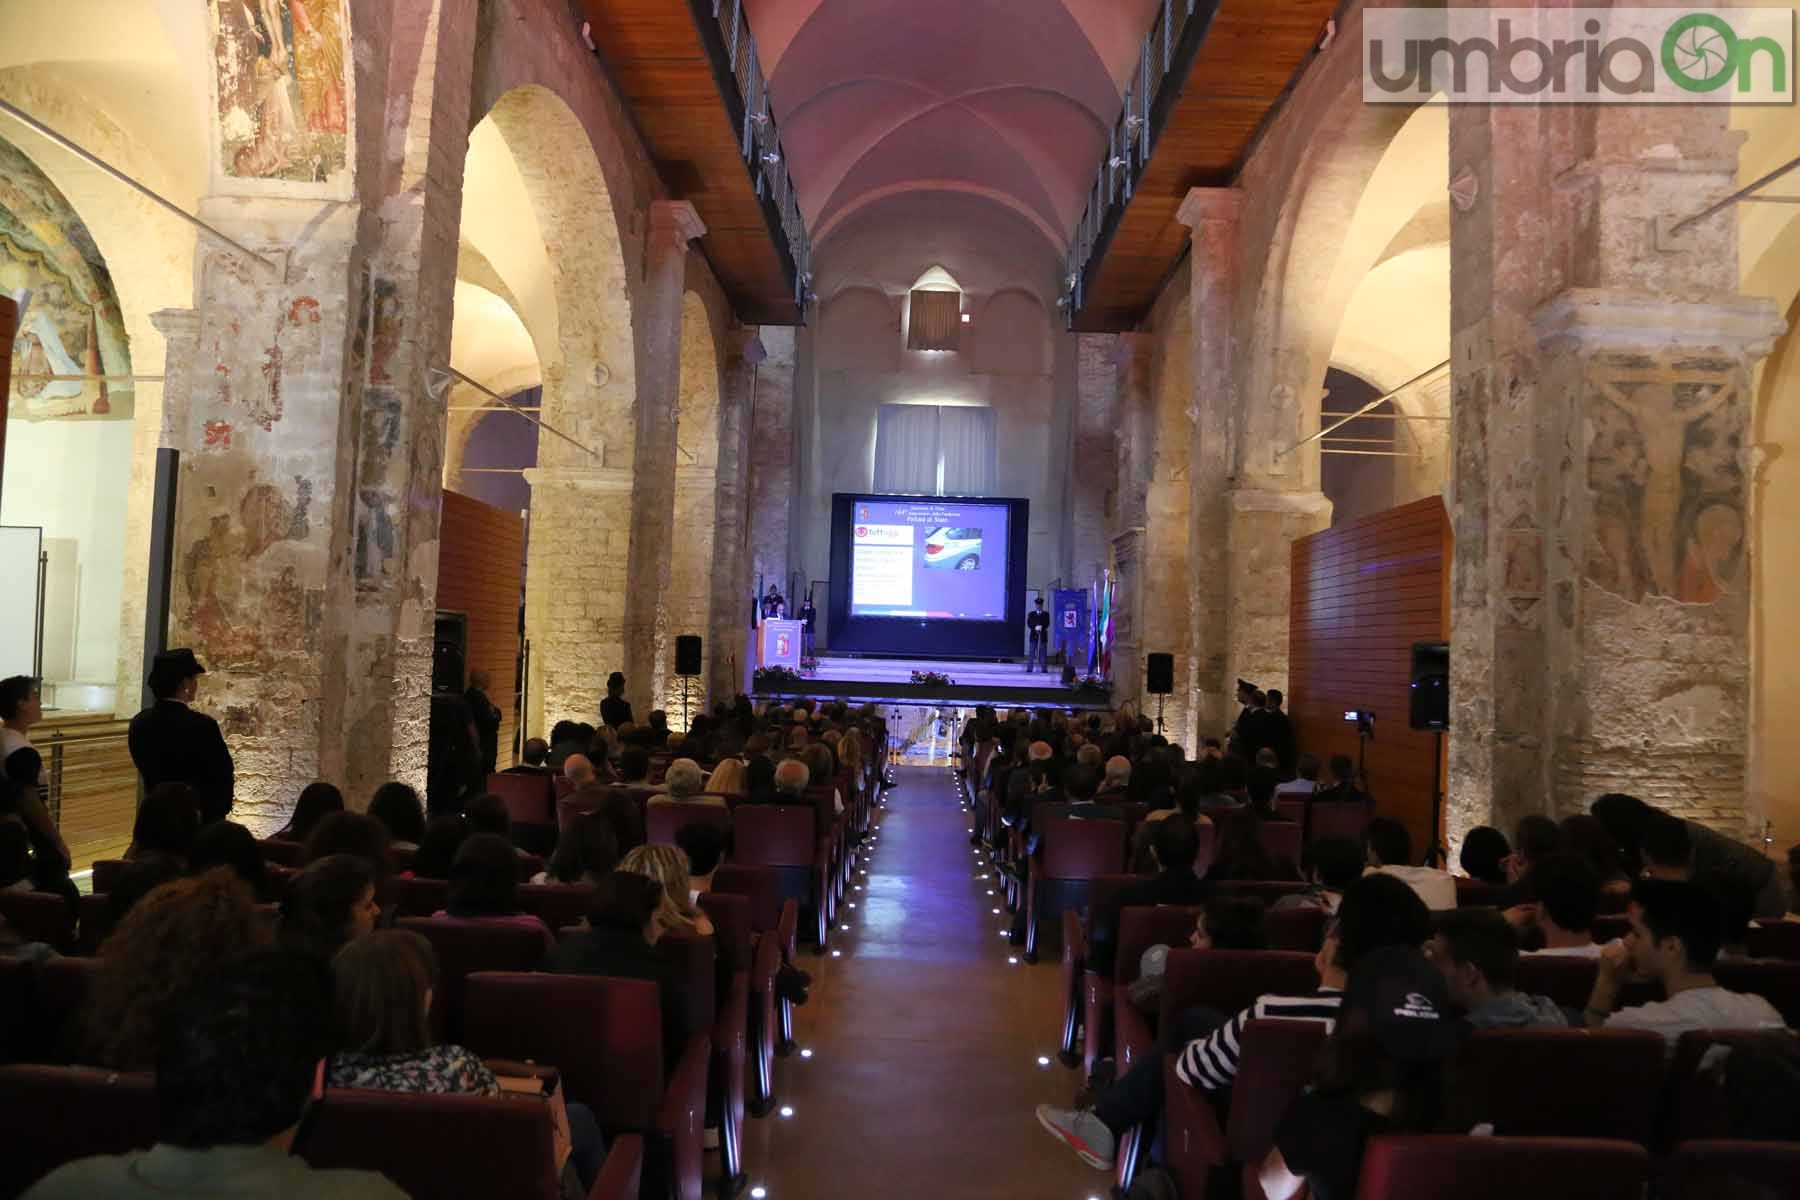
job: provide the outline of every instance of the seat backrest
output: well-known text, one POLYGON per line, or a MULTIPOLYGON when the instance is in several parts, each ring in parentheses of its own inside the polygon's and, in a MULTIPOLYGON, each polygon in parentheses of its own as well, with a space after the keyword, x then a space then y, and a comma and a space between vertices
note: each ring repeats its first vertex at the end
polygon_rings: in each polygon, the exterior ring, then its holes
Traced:
POLYGON ((111 898, 103 893, 94 893, 80 897, 79 914, 77 953, 87 957, 96 954, 115 923, 113 919, 111 898))
POLYGON ((782 905, 780 878, 774 870, 763 866, 734 862, 720 865, 713 875, 712 892, 743 896, 748 900, 752 928, 759 933, 773 931, 780 921, 782 905))
POLYGON ((1696 1140, 1678 1145, 1659 1176, 1662 1200, 1790 1200, 1800 1179, 1800 1143, 1735 1140, 1696 1140))
POLYGON ((1303 822, 1306 805, 1306 797, 1276 797, 1273 802, 1274 812, 1279 820, 1299 824, 1303 822))
POLYGON ((1051 879, 1086 879, 1120 872, 1125 864, 1125 852, 1128 829, 1122 821, 1061 818, 1049 821, 1043 828, 1041 877, 1051 879))
POLYGON ((0 1108, 7 1116, 0 1124, 0 1195, 15 1196, 53 1169, 80 1158, 103 1154, 119 1154, 150 1147, 157 1138, 158 1115, 150 1074, 122 1074, 98 1068, 15 1065, 0 1068, 0 1108))
POLYGON ((751 970, 753 926, 751 912, 752 905, 749 897, 715 891, 701 893, 697 903, 714 925, 719 971, 726 975, 751 970))
POLYGON ((652 1131, 665 1085, 659 992, 655 982, 597 976, 485 971, 468 979, 464 1044, 481 1055, 557 1066, 569 1100, 589 1105, 603 1128, 652 1131))
POLYGON ((1228 880, 1219 882, 1215 887, 1230 894, 1252 896, 1260 900, 1267 906, 1272 907, 1279 898, 1305 891, 1308 885, 1297 881, 1228 880))
POLYGON ((1328 836, 1342 836, 1360 843, 1371 816, 1369 806, 1363 803, 1346 801, 1328 801, 1312 803, 1305 835, 1309 842, 1328 836))
POLYGON ((653 844, 675 844, 676 836, 681 829, 690 824, 705 824, 724 830, 731 826, 731 813, 727 806, 711 804, 678 802, 663 804, 650 804, 646 810, 647 841, 653 844))
POLYGON ((1780 1014, 1789 1028, 1800 1027, 1800 961, 1773 959, 1762 960, 1720 959, 1713 967, 1714 977, 1721 986, 1728 989, 1763 996, 1780 1014))
POLYGON ((1227 1016, 1247 1008, 1261 995, 1310 995, 1318 989, 1319 981, 1312 954, 1270 950, 1257 951, 1176 949, 1170 953, 1166 966, 1162 1010, 1164 1022, 1185 1008, 1204 1004, 1227 1016))
POLYGON ((330 1090, 299 1153, 316 1168, 346 1168, 380 1172, 410 1196, 502 1196, 533 1200, 557 1200, 562 1195, 555 1160, 555 1132, 550 1104, 542 1097, 507 1095, 497 1097, 405 1093, 352 1089, 330 1090))
POLYGON ((817 846, 812 808, 806 806, 754 804, 741 806, 734 815, 734 861, 741 864, 780 867, 811 866, 815 861, 817 846))
POLYGON ((1800 961, 1800 922, 1780 921, 1767 924, 1752 924, 1746 932, 1745 943, 1747 950, 1753 957, 1800 961))
POLYGON ((532 971, 547 956, 540 932, 523 925, 496 922, 491 923, 410 917, 403 917, 395 925, 419 933, 432 943, 438 963, 439 983, 433 994, 433 1022, 451 1041, 459 1038, 462 1029, 466 977, 482 971, 532 971))
POLYGON ((591 884, 523 884, 517 890, 517 900, 520 910, 538 916, 553 930, 569 925, 579 925, 587 916, 597 889, 591 884))
POLYGON ((658 953, 671 965, 671 978, 691 1031, 710 1031, 716 1016, 717 994, 717 948, 714 936, 671 932, 664 934, 657 946, 658 953))
POLYGON ((1656 1144, 1669 1145, 1683 1141, 1728 1138, 1734 1133, 1720 1065, 1703 1070, 1710 1050, 1719 1045, 1764 1056, 1763 1061, 1773 1062, 1776 1051, 1792 1053, 1797 1043, 1792 1031, 1708 1029, 1682 1032, 1668 1063, 1668 1085, 1656 1144))
MULTIPOLYGON (((1591 957, 1537 954, 1522 954, 1519 959, 1516 981, 1517 989, 1528 994, 1546 996, 1565 1008, 1580 1011, 1590 998, 1597 970, 1597 959, 1591 957)), ((1619 1007, 1632 1006, 1663 999, 1660 982, 1629 982, 1620 987, 1619 1007)))
POLYGON ((487 790, 503 799, 510 818, 513 822, 543 825, 556 821, 555 792, 547 777, 536 774, 524 774, 490 773, 487 777, 487 790))
POLYGON ((1448 1109, 1457 1128, 1490 1122, 1498 1135, 1611 1138, 1648 1145, 1665 1072, 1666 1043, 1659 1034, 1640 1030, 1588 1029, 1481 1029, 1467 1040, 1449 1067, 1448 1109))
POLYGON ((306 848, 303 842, 277 838, 270 838, 261 840, 260 844, 265 862, 272 863, 291 868, 298 869, 304 865, 306 848))
POLYGON ((1327 1033, 1323 1021, 1256 1019, 1247 1023, 1239 1040, 1239 1068, 1232 1086, 1226 1133, 1233 1162, 1260 1163, 1272 1146, 1276 1125, 1313 1076, 1327 1033))
POLYGON ((71 1062, 78 1057, 82 1015, 96 987, 101 965, 101 959, 89 957, 58 957, 39 962, 34 968, 33 995, 39 1028, 55 1039, 45 1056, 71 1062))
POLYGON ((1142 954, 1150 947, 1161 944, 1175 949, 1187 947, 1201 909, 1197 906, 1133 906, 1120 910, 1114 965, 1114 983, 1127 986, 1139 979, 1142 954))
POLYGON ((1282 821, 1263 820, 1259 826, 1259 839, 1265 851, 1279 863, 1298 864, 1301 853, 1302 830, 1300 825, 1282 821))
POLYGON ((94 893, 111 893, 133 864, 129 861, 120 859, 96 859, 92 864, 91 886, 94 893))
POLYGON ((573 793, 576 789, 574 782, 562 774, 551 775, 554 796, 559 800, 573 793))
POLYGON ((64 953, 73 948, 76 932, 76 912, 62 895, 48 892, 0 890, 0 915, 26 942, 42 942, 64 953))
POLYGON ((1102 874, 1091 878, 1088 884, 1086 929, 1090 937, 1096 928, 1117 929, 1120 915, 1119 895, 1122 888, 1129 884, 1140 881, 1149 877, 1129 874, 1102 874))
POLYGON ((1316 953, 1322 944, 1328 916, 1322 908, 1309 906, 1280 909, 1271 909, 1265 916, 1266 945, 1269 949, 1316 953))
POLYGON ((387 899, 400 917, 427 917, 446 908, 448 902, 449 882, 445 880, 395 876, 389 879, 385 885, 387 899))
POLYGON ((1641 1200, 1650 1164, 1645 1149, 1632 1143, 1592 1139, 1481 1137, 1449 1135, 1384 1135, 1371 1139, 1365 1151, 1357 1193, 1358 1200, 1413 1200, 1428 1196, 1453 1196, 1460 1200, 1515 1200, 1523 1195, 1533 1200, 1641 1200))
POLYGON ((1458 907, 1483 907, 1496 905, 1511 889, 1505 886, 1459 876, 1455 878, 1456 896, 1458 907))
POLYGON ((395 873, 402 873, 410 870, 418 852, 415 847, 403 847, 390 845, 386 851, 391 870, 395 873))

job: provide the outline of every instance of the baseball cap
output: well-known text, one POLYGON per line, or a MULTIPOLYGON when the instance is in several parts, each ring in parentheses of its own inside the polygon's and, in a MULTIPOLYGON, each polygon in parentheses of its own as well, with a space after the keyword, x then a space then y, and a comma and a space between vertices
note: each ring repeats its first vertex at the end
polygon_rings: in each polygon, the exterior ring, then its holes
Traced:
POLYGON ((1471 1027, 1450 1015, 1450 1001, 1443 976, 1415 947, 1389 946, 1363 956, 1352 971, 1342 1004, 1344 1022, 1359 1020, 1374 1036, 1385 1052, 1397 1060, 1416 1062, 1438 1061, 1453 1055, 1471 1027))

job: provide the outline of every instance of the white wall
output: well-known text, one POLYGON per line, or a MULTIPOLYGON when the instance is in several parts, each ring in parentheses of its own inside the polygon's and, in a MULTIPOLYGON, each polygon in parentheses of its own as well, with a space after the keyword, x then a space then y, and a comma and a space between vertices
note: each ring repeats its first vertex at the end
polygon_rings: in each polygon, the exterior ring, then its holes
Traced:
MULTIPOLYGON (((11 421, 7 422, 3 487, 0 491, 0 524, 43 526, 45 538, 69 538, 77 543, 80 567, 80 591, 76 630, 75 675, 80 680, 111 686, 117 670, 133 424, 128 421, 11 421)), ((21 581, 8 579, 7 586, 19 586, 21 581)))

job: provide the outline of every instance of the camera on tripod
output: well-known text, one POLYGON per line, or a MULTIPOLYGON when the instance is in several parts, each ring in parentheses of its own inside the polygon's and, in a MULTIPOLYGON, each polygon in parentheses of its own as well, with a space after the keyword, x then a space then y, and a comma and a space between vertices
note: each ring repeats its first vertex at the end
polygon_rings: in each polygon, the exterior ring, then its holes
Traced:
POLYGON ((1350 723, 1356 726, 1359 737, 1373 738, 1376 715, 1372 710, 1364 709, 1344 709, 1343 718, 1346 723, 1350 723))

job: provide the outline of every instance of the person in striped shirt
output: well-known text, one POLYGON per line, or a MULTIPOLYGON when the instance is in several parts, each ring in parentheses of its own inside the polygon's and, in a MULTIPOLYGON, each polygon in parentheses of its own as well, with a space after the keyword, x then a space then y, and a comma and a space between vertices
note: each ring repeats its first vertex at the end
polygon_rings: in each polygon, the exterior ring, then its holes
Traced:
MULTIPOLYGON (((1189 1010, 1173 1031, 1164 1031, 1164 1050, 1181 1046, 1176 1075, 1185 1083, 1210 1093, 1229 1090, 1238 1073, 1240 1037, 1249 1021, 1262 1018, 1309 1019, 1333 1027, 1348 974, 1359 959, 1388 946, 1420 947, 1432 933, 1430 913, 1412 888, 1393 876, 1379 874, 1362 877, 1349 887, 1314 962, 1320 979, 1318 989, 1304 995, 1265 995, 1226 1021, 1203 1010, 1189 1010)), ((1095 1169, 1112 1171, 1117 1138, 1133 1126, 1156 1121, 1162 1110, 1163 1067, 1160 1055, 1144 1055, 1124 1076, 1099 1092, 1091 1109, 1063 1109, 1041 1104, 1035 1111, 1040 1124, 1095 1169)))

